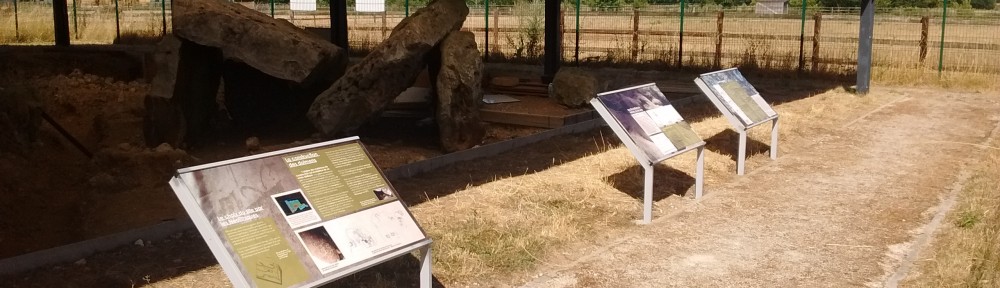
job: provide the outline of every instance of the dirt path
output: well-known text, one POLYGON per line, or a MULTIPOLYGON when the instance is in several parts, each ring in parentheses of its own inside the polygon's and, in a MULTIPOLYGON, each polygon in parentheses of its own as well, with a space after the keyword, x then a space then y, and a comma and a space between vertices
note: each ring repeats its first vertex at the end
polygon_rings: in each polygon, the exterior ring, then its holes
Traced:
POLYGON ((706 197, 671 215, 657 215, 652 225, 632 227, 602 247, 585 250, 584 256, 567 266, 539 268, 538 276, 523 287, 812 287, 884 287, 907 257, 929 225, 957 183, 965 162, 984 153, 974 145, 986 140, 997 128, 999 106, 997 95, 965 94, 910 89, 897 91, 906 95, 838 129, 817 132, 816 137, 763 167, 750 168, 751 173, 735 180, 706 188, 706 197))

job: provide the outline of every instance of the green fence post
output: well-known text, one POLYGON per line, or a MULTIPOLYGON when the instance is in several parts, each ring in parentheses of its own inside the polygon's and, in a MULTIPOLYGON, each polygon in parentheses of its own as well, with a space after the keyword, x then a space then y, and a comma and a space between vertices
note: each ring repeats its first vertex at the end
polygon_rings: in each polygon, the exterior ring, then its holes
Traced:
POLYGON ((79 39, 79 35, 77 17, 77 9, 76 0, 72 1, 73 14, 73 18, 74 34, 76 39, 79 39))
POLYGON ((682 67, 683 49, 684 20, 686 1, 684 0, 680 0, 680 15, 679 40, 678 53, 677 66, 678 68, 682 67))
POLYGON ((404 4, 405 10, 405 16, 408 17, 409 15, 409 0, 405 0, 404 4))
POLYGON ((575 48, 574 53, 575 65, 579 67, 579 52, 580 44, 579 46, 580 38, 580 8, 581 2, 580 0, 576 0, 575 14, 575 20, 576 24, 575 29, 575 48))
POLYGON ((161 13, 162 25, 162 29, 161 36, 165 36, 167 27, 166 21, 165 7, 166 8, 165 2, 168 0, 160 0, 161 4, 161 13))
POLYGON ((14 5, 15 25, 15 41, 19 41, 19 28, 18 9, 18 4, 17 4, 19 0, 14 0, 14 5))
POLYGON ((939 56, 939 63, 938 72, 940 78, 943 68, 943 56, 945 36, 945 30, 947 14, 948 0, 944 0, 944 4, 942 16, 942 24, 940 41, 939 56))
POLYGON ((269 1, 270 5, 270 13, 272 18, 274 18, 275 14, 274 4, 274 0, 271 0, 269 1))
POLYGON ((483 56, 483 62, 487 62, 489 55, 489 0, 485 0, 484 4, 485 6, 484 22, 485 26, 484 33, 484 50, 485 52, 483 56))
POLYGON ((801 14, 800 37, 800 54, 798 66, 798 71, 801 73, 804 67, 804 30, 806 10, 807 0, 802 0, 801 14))
POLYGON ((120 22, 119 17, 120 19, 119 10, 119 2, 120 1, 116 0, 114 1, 115 7, 114 6, 115 12, 116 32, 116 37, 114 42, 117 42, 120 38, 120 22))

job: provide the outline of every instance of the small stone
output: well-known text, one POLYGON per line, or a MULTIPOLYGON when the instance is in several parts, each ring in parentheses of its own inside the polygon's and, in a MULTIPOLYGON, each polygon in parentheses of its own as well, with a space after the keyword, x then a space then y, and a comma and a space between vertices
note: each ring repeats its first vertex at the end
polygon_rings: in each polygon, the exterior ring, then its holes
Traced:
POLYGON ((169 152, 173 150, 173 148, 170 144, 166 143, 163 143, 161 144, 155 148, 155 152, 163 153, 165 152, 169 152))
POLYGON ((260 140, 256 137, 250 137, 245 140, 246 149, 251 152, 257 151, 261 148, 260 145, 260 140))
POLYGON ((73 263, 76 265, 86 265, 87 263, 86 259, 81 259, 75 262, 73 263))
POLYGON ((139 239, 134 242, 134 245, 139 246, 145 246, 145 244, 143 240, 141 239, 139 239))

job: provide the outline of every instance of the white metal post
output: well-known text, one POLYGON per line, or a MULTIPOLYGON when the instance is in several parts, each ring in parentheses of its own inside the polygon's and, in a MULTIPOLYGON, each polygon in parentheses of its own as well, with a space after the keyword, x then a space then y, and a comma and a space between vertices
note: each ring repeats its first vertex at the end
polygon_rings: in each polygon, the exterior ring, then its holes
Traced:
POLYGON ((421 252, 421 260, 420 283, 420 288, 432 288, 432 278, 431 255, 431 245, 429 244, 420 250, 421 252))
POLYGON ((770 154, 771 159, 775 159, 777 158, 778 136, 778 118, 774 118, 772 121, 771 141, 770 154))
POLYGON ((739 132, 739 142, 737 164, 737 169, 738 175, 744 175, 745 167, 745 161, 747 141, 747 130, 743 130, 739 132))
POLYGON ((653 190, 654 164, 648 163, 643 165, 644 171, 644 203, 643 220, 642 224, 647 224, 651 223, 652 214, 653 190))
POLYGON ((699 199, 703 195, 704 175, 704 146, 700 146, 697 150, 696 187, 695 199, 699 199))

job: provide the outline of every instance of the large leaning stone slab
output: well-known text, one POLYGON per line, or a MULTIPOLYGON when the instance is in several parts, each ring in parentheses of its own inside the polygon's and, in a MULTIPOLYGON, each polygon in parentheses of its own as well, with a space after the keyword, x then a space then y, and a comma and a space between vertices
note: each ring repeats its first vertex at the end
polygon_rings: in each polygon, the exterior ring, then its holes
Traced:
POLYGON ((346 68, 347 62, 346 54, 344 50, 284 20, 275 19, 239 4, 224 0, 175 0, 173 4, 173 33, 179 37, 202 45, 221 49, 224 58, 238 60, 268 75, 308 86, 313 80, 329 81, 322 85, 327 85, 341 75, 346 68))
POLYGON ((378 46, 358 64, 353 66, 328 89, 319 95, 311 105, 308 115, 314 126, 325 136, 337 136, 354 133, 363 124, 376 116, 402 92, 413 84, 420 71, 426 66, 425 56, 449 33, 459 29, 470 11, 463 0, 434 0, 412 15, 402 20, 383 43, 378 46))
POLYGON ((480 52, 475 41, 474 33, 469 32, 457 31, 449 34, 440 44, 441 57, 440 68, 437 74, 435 88, 438 97, 436 118, 438 125, 442 147, 449 152, 453 152, 468 149, 480 144, 485 136, 485 129, 481 122, 479 111, 482 101, 483 93, 481 87, 483 72, 483 65, 480 52))

